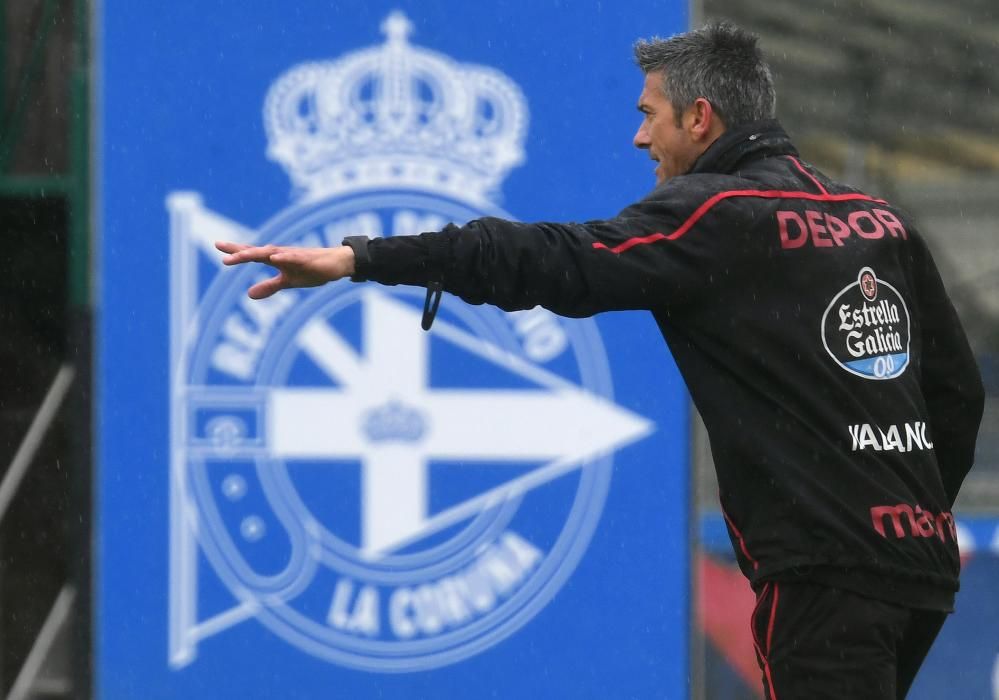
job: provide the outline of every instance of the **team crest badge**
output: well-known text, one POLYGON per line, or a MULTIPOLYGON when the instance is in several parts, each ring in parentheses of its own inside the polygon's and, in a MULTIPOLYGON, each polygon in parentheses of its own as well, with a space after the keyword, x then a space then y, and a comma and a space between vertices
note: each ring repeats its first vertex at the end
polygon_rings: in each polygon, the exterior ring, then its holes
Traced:
POLYGON ((494 204, 504 175, 525 160, 527 101, 510 78, 488 67, 466 65, 410 43, 412 25, 397 12, 383 23, 384 43, 331 60, 297 65, 271 85, 264 106, 269 158, 286 169, 293 187, 291 204, 259 227, 245 226, 209 208, 200 193, 181 191, 168 194, 171 244, 171 497, 170 663, 176 668, 195 662, 200 643, 251 619, 301 651, 346 667, 377 672, 407 672, 443 666, 483 652, 529 623, 568 580, 591 540, 609 487, 613 451, 648 435, 653 423, 614 403, 609 367, 595 322, 560 319, 541 308, 512 314, 445 299, 430 333, 419 327, 424 290, 340 282, 315 290, 287 290, 261 302, 248 300, 245 289, 267 272, 249 267, 222 271, 212 241, 224 239, 292 245, 338 245, 346 235, 388 236, 417 233, 487 215, 514 218, 494 204))

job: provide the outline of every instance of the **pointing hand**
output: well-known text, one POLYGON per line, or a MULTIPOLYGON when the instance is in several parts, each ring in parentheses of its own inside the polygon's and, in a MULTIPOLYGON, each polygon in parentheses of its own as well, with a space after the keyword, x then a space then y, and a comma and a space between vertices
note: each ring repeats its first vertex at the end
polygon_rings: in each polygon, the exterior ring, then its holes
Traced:
POLYGON ((252 286, 248 291, 248 296, 253 299, 264 299, 285 288, 314 287, 352 275, 354 271, 354 252, 349 246, 307 248, 276 246, 272 245, 256 246, 218 240, 214 246, 220 251, 227 254, 223 258, 223 263, 228 266, 252 262, 264 263, 276 269, 277 275, 252 286))

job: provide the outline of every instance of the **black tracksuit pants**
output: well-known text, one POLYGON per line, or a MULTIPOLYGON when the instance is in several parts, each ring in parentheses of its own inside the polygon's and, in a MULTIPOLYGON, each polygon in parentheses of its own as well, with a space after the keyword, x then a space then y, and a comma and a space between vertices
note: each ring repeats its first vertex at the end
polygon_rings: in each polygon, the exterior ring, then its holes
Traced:
POLYGON ((892 700, 905 697, 920 667, 943 624, 948 613, 902 607, 835 588, 804 582, 773 582, 763 583, 757 594, 757 604, 751 619, 754 641, 768 700, 820 700, 826 698, 841 700, 892 700))

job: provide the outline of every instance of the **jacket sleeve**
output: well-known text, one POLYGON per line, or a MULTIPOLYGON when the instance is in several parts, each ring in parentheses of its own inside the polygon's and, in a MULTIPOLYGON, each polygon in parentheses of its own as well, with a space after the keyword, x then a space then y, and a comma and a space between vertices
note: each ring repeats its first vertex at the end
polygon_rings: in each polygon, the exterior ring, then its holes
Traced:
POLYGON ((365 250, 368 259, 358 271, 358 278, 389 284, 425 285, 438 280, 445 290, 472 304, 488 303, 510 311, 541 305, 563 316, 582 317, 604 311, 656 308, 694 296, 710 274, 715 260, 710 234, 681 231, 691 205, 665 187, 648 198, 628 208, 612 219, 579 223, 519 223, 493 218, 478 219, 460 227, 451 225, 440 232, 371 240, 365 250))
POLYGON ((960 486, 973 465, 977 436, 984 409, 984 390, 979 369, 957 314, 947 294, 932 256, 919 236, 913 236, 914 258, 922 337, 921 384, 928 411, 928 420, 945 491, 952 506, 956 499, 960 486))

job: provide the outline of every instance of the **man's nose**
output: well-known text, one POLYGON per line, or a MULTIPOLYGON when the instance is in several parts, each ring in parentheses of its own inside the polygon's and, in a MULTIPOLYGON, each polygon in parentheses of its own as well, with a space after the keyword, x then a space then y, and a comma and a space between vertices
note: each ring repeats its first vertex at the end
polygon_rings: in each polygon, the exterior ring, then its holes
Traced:
POLYGON ((650 146, 650 141, 644 120, 643 121, 633 138, 633 144, 636 148, 643 149, 648 149, 650 146))

